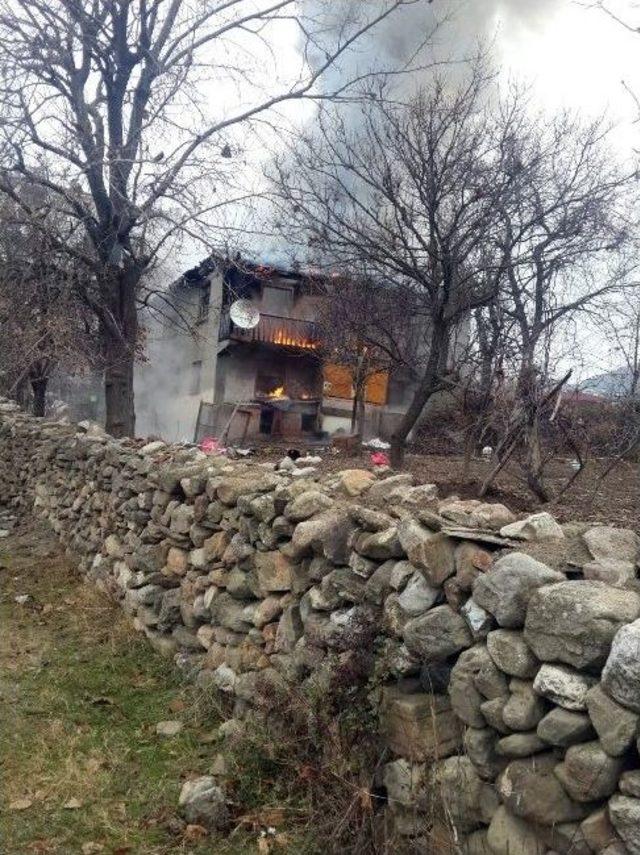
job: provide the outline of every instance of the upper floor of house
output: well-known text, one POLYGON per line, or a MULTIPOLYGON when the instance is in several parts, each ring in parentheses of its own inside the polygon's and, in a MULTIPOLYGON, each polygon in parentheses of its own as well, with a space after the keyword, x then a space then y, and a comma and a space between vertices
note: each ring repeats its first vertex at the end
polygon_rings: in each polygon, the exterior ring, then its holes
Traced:
POLYGON ((262 264, 256 264, 237 258, 233 260, 209 259, 182 277, 181 286, 191 292, 191 313, 197 325, 206 325, 212 338, 216 331, 218 342, 234 341, 314 351, 320 346, 319 315, 320 305, 325 291, 322 277, 262 264), (259 320, 256 326, 248 330, 234 323, 229 309, 238 300, 246 301, 253 305, 259 314, 259 320))

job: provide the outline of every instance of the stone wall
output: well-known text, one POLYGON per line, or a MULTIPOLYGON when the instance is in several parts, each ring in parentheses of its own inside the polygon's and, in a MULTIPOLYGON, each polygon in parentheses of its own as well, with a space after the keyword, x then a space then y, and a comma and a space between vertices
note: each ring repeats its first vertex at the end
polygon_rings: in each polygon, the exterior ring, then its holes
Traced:
MULTIPOLYGON (((229 697, 239 721, 276 692, 305 686, 332 663, 345 664, 364 653, 379 721, 377 737, 387 752, 380 782, 396 832, 413 841, 417 851, 446 851, 431 844, 441 825, 451 825, 459 852, 522 855, 533 853, 640 853, 640 764, 637 745, 640 714, 640 629, 639 538, 631 531, 577 524, 560 526, 546 513, 519 520, 502 505, 438 498, 433 485, 412 485, 411 476, 356 470, 324 475, 305 463, 280 470, 269 464, 206 457, 195 448, 114 439, 72 426, 35 420, 0 402, 0 476, 5 504, 27 510, 34 506, 78 560, 87 578, 117 597, 153 646, 229 697)), ((184 801, 221 797, 206 778, 184 794, 184 801)))

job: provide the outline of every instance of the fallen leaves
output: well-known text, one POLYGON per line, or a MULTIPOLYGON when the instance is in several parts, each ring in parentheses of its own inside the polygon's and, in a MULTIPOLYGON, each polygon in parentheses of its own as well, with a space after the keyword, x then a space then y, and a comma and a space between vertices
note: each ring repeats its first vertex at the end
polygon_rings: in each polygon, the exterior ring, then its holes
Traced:
POLYGON ((318 771, 315 767, 309 764, 303 764, 300 768, 298 775, 300 780, 306 783, 310 783, 318 779, 319 776, 318 771))
POLYGON ((63 809, 68 810, 76 810, 82 808, 82 802, 76 798, 71 798, 66 802, 62 805, 63 809))

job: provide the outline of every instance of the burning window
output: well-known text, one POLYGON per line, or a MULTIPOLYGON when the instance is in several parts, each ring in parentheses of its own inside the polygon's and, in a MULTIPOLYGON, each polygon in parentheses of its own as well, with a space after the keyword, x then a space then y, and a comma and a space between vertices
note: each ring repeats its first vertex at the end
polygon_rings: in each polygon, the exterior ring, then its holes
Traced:
POLYGON ((285 397, 285 382, 283 374, 270 374, 258 372, 256 379, 255 393, 256 397, 267 398, 271 398, 275 399, 285 397))

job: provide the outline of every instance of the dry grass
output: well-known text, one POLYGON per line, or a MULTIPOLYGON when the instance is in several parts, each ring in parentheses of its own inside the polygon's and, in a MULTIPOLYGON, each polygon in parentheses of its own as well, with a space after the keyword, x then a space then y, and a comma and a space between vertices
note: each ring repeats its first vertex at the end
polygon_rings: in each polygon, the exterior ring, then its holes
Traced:
POLYGON ((80 581, 71 565, 62 557, 45 528, 30 526, 0 544, 1 620, 0 651, 0 772, 3 783, 0 799, 0 836, 3 854, 56 853, 63 855, 97 852, 144 855, 178 852, 247 852, 246 842, 189 842, 176 810, 180 782, 190 775, 207 773, 215 749, 202 738, 220 723, 211 708, 202 706, 191 687, 183 685, 172 667, 155 655, 144 640, 134 633, 120 608, 80 581), (154 733, 157 721, 183 717, 187 726, 174 739, 163 739, 154 733), (19 606, 14 597, 28 593, 28 603, 19 606))
POLYGON ((384 817, 385 792, 375 786, 371 771, 388 759, 377 743, 377 724, 366 701, 367 686, 357 668, 338 666, 313 694, 288 693, 285 699, 265 698, 268 707, 281 711, 268 722, 254 721, 240 738, 216 745, 217 728, 223 716, 217 696, 183 683, 172 664, 161 659, 133 629, 120 607, 81 580, 44 527, 31 524, 0 543, 0 779, 0 850, 3 855, 90 855, 99 851, 111 855, 165 855, 171 853, 238 855, 245 853, 312 855, 349 852, 358 855, 416 852, 392 840, 384 817), (176 812, 180 784, 190 776, 208 773, 218 752, 224 757, 232 820, 226 833, 200 839, 189 831, 176 812), (158 720, 181 719, 185 728, 176 738, 163 739, 154 732, 158 720), (14 601, 22 593, 30 596, 23 606, 14 601))

